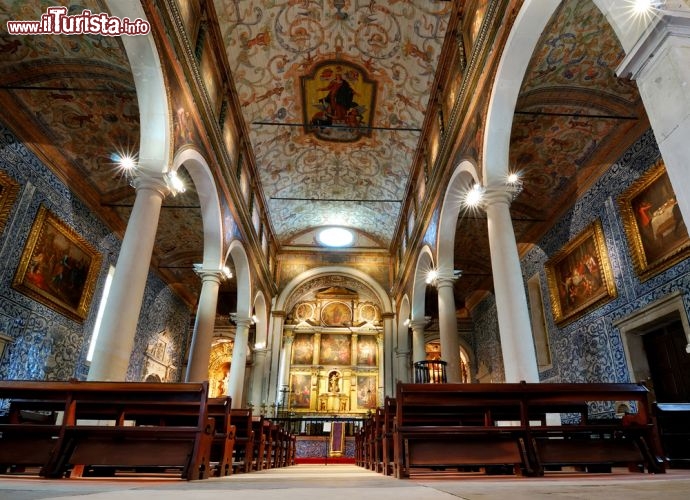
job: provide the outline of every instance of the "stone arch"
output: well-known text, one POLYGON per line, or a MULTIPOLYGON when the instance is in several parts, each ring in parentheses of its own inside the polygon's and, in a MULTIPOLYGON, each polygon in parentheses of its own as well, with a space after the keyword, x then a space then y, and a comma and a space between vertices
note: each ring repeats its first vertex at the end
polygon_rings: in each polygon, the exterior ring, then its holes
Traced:
MULTIPOLYGON (((170 134, 172 127, 164 75, 153 35, 149 32, 147 35, 133 36, 122 36, 121 39, 128 57, 136 89, 138 104, 141 136, 139 145, 138 168, 146 173, 159 174, 165 172, 170 156, 171 139, 170 134)), ((140 0, 105 0, 112 15, 120 18, 139 19, 146 20, 146 15, 140 0)))
POLYGON ((487 185, 503 181, 508 173, 509 159, 509 146, 514 113, 521 84, 537 43, 546 25, 560 3, 560 0, 526 0, 520 9, 503 51, 496 74, 489 103, 483 147, 483 184, 487 185))
POLYGON ((410 348, 410 333, 409 333, 411 317, 411 309, 409 297, 406 293, 400 301, 400 306, 398 310, 398 322, 396 348, 397 359, 396 368, 396 378, 402 382, 410 382, 410 361, 411 357, 410 348))
POLYGON ((329 266, 312 269, 304 272, 291 280, 285 287, 276 300, 275 310, 283 310, 289 302, 293 294, 301 284, 318 277, 330 275, 338 275, 350 277, 367 285, 376 295, 380 301, 383 313, 393 313, 392 304, 390 298, 381 285, 364 272, 358 270, 340 266, 329 266))
POLYGON ((262 291, 258 291, 255 296, 253 302, 253 314, 252 318, 254 319, 256 331, 255 342, 255 346, 257 347, 265 348, 267 344, 268 330, 268 310, 265 298, 262 291))
POLYGON ((479 181, 475 164, 468 160, 463 160, 456 168, 451 177, 445 193, 440 213, 437 246, 437 260, 439 272, 443 274, 452 275, 454 267, 454 241, 458 216, 462 207, 462 201, 466 190, 479 181))
POLYGON ((237 240, 233 240, 230 244, 224 260, 231 257, 235 271, 235 276, 237 287, 237 317, 247 319, 251 317, 251 279, 248 258, 241 242, 237 240))
POLYGON ((417 260, 413 282, 412 295, 411 317, 412 321, 420 321, 424 319, 425 313, 425 294, 427 283, 426 281, 428 272, 434 269, 433 253, 427 244, 421 250, 417 260))
POLYGON ((217 270, 222 268, 223 264, 222 248, 223 242, 222 219, 220 201, 216 184, 208 164, 203 156, 195 148, 187 148, 176 153, 171 171, 175 171, 183 165, 191 177, 198 195, 201 209, 204 239, 203 268, 217 270))

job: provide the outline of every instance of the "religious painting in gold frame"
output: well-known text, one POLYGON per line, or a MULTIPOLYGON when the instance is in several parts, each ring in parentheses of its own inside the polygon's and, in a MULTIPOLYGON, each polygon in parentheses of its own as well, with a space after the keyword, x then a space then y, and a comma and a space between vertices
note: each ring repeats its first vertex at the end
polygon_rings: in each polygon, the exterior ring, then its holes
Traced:
POLYGON ((564 247, 546 263, 546 273, 552 308, 556 324, 562 326, 576 319, 591 310, 602 305, 617 296, 617 292, 600 220, 596 220, 564 247))
POLYGON ((19 184, 3 171, 0 171, 0 232, 1 234, 8 219, 19 189, 19 184))
POLYGON ((620 196, 618 201, 626 235, 631 252, 634 267, 641 280, 645 280, 674 265, 690 255, 690 238, 663 162, 659 162, 643 175, 620 196))
POLYGON ((343 334, 322 334, 320 339, 319 354, 319 364, 326 365, 351 365, 351 336, 343 334))
POLYGON ((341 60, 324 62, 315 67, 312 73, 301 77, 301 86, 305 129, 305 133, 313 133, 321 140, 341 142, 353 142, 364 136, 370 136, 375 107, 376 83, 368 78, 366 71, 360 66, 341 60))
POLYGON ((100 269, 101 256, 89 243, 42 205, 36 217, 20 260, 19 266, 12 285, 15 289, 48 307, 78 322, 82 322, 87 315, 100 269))
POLYGON ((357 407, 361 409, 373 409, 377 407, 377 377, 374 375, 358 375, 356 379, 357 383, 357 407))
POLYGON ((314 338, 312 334, 296 334, 292 344, 292 365, 313 365, 314 343, 314 338))
POLYGON ((291 375, 290 396, 290 408, 303 409, 309 409, 311 405, 311 375, 306 373, 294 373, 291 375))
POLYGON ((359 335, 357 341, 357 366, 368 366, 370 367, 377 366, 377 355, 378 345, 376 337, 373 335, 359 335))

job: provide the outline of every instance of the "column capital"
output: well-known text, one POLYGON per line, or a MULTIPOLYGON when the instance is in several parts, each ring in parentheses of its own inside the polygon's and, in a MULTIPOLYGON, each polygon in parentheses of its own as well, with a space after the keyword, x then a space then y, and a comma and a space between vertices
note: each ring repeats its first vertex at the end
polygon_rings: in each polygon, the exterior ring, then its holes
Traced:
POLYGON ((664 48, 675 45, 679 39, 686 39, 686 47, 690 42, 690 7, 675 6, 684 10, 674 10, 660 9, 632 49, 628 53, 616 70, 617 76, 636 80, 642 76, 647 68, 653 65, 655 61, 659 59, 659 55, 664 48))
POLYGON ((428 323, 427 320, 423 319, 424 320, 414 320, 409 323, 409 327, 414 331, 419 331, 423 332, 428 323))
POLYGON ((202 282, 208 281, 213 282, 220 284, 221 278, 224 275, 223 270, 219 269, 206 269, 202 268, 201 264, 194 264, 193 267, 195 274, 201 278, 202 282))
POLYGON ((522 191, 522 183, 511 184, 493 183, 485 187, 483 193, 482 208, 486 209, 489 206, 496 204, 504 204, 509 206, 512 202, 522 191))
POLYGON ((138 192, 142 190, 148 190, 156 192, 164 199, 170 192, 169 188, 162 174, 156 174, 139 172, 130 183, 135 189, 138 192))
POLYGON ((285 345, 287 345, 292 344, 292 343, 294 340, 294 333, 292 332, 288 332, 283 335, 283 341, 285 345))
POLYGON ((394 319, 395 317, 395 313, 391 312, 383 312, 382 315, 382 319, 386 320, 387 319, 394 319))
POLYGON ((458 278, 454 276, 441 276, 443 277, 438 277, 435 281, 436 288, 439 289, 446 287, 453 287, 455 282, 458 278))
POLYGON ((239 328, 246 327, 244 328, 249 328, 249 327, 252 323, 252 322, 251 318, 234 317, 233 318, 231 314, 231 321, 239 328))
POLYGON ((285 318, 287 314, 286 313, 285 311, 281 310, 275 310, 271 311, 271 316, 276 317, 280 317, 285 318))

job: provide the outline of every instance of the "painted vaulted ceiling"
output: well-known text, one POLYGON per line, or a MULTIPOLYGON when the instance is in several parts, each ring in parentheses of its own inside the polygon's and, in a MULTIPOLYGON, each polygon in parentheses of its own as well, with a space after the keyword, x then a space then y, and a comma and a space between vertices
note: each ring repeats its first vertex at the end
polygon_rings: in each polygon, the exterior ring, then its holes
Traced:
POLYGON ((452 4, 438 1, 304 0, 214 0, 214 4, 236 88, 249 132, 273 227, 281 244, 286 244, 303 231, 326 225, 343 225, 363 232, 385 247, 391 244, 427 106, 452 4))
MULTIPOLYGON (((252 148, 270 221, 281 246, 304 240, 311 229, 336 224, 354 228, 385 249, 391 242, 407 192, 411 165, 420 143, 420 136, 444 39, 454 2, 431 0, 211 0, 252 148)), ((10 37, 4 30, 7 19, 38 19, 49 5, 68 5, 74 11, 108 12, 101 0, 0 1, 0 120, 41 157, 113 230, 122 232, 131 211, 133 192, 125 178, 113 168, 111 155, 116 148, 137 151, 139 139, 139 110, 131 70, 120 39, 100 36, 10 37)), ((510 206, 517 240, 522 245, 534 244, 552 222, 648 125, 635 85, 614 75, 623 54, 613 32, 592 1, 564 0, 543 33, 522 84, 512 127, 510 166, 523 172, 524 191, 510 206)), ((192 305, 199 295, 199 281, 190 264, 201 261, 203 236, 198 197, 189 181, 187 193, 165 199, 156 239, 153 267, 192 305)), ((475 294, 492 289, 486 220, 481 216, 459 218, 455 238, 455 266, 465 272, 454 287, 459 307, 475 294)), ((489 0, 463 1, 461 5, 485 13, 489 0)), ((485 110, 467 118, 481 124, 485 110)))

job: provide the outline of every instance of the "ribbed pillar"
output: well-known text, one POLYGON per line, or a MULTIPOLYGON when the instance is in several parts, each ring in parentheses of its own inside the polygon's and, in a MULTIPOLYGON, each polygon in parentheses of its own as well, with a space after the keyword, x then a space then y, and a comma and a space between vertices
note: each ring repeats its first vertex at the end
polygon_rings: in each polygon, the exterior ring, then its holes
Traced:
POLYGON ((525 290, 517 247, 509 209, 512 198, 512 194, 502 187, 489 189, 486 194, 486 209, 493 279, 500 336, 506 382, 539 382, 538 371, 525 290))
POLYGON ((135 179, 136 196, 118 258, 99 333, 88 375, 88 380, 105 381, 125 381, 133 346, 145 288, 151 261, 152 252, 163 198, 168 193, 168 189, 162 177, 140 176, 135 179))
POLYGON ((209 379, 209 364, 212 340, 214 330, 219 286, 222 270, 206 270, 202 269, 195 272, 202 278, 202 287, 198 303, 188 365, 185 380, 189 382, 200 382, 209 379))
POLYGON ((228 387, 228 393, 232 399, 232 408, 241 408, 243 405, 242 399, 245 382, 245 374, 247 354, 249 327, 251 323, 251 318, 237 318, 235 321, 236 325, 236 329, 228 387))
POLYGON ((447 381, 450 383, 460 383, 459 348, 456 312, 453 286, 455 281, 454 277, 440 277, 436 279, 436 284, 438 292, 439 326, 441 349, 441 357, 447 363, 446 368, 447 381))

